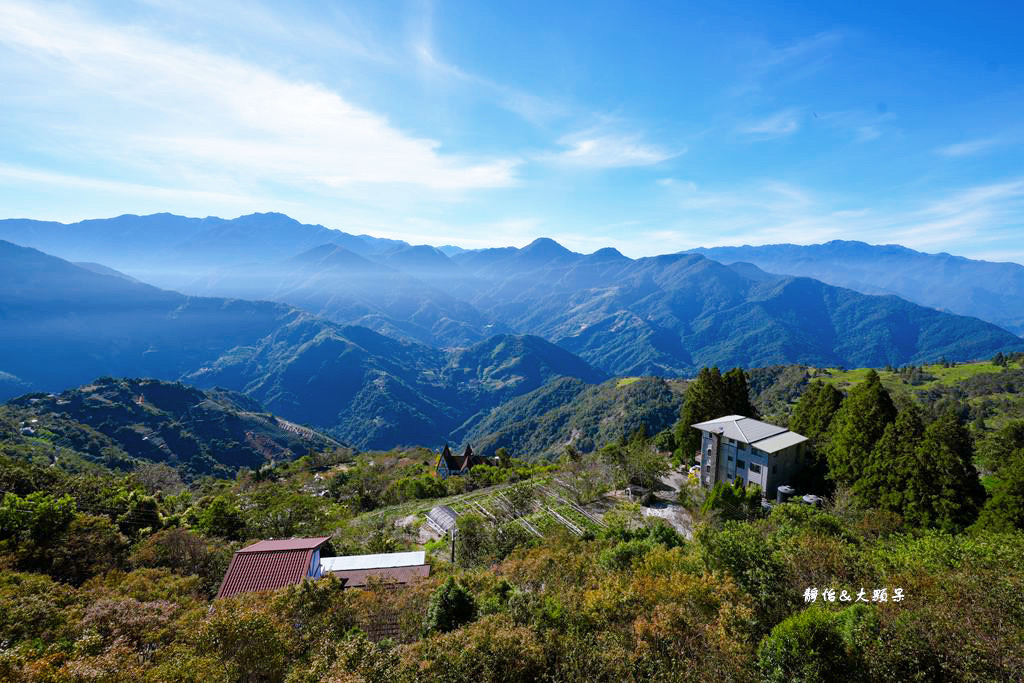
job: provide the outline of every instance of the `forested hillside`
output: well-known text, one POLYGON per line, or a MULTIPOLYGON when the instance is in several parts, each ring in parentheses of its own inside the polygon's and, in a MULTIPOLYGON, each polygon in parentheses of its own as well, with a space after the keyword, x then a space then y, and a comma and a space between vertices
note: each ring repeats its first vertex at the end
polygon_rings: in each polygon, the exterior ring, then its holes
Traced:
POLYGON ((499 448, 505 448, 514 454, 532 458, 556 459, 564 455, 567 448, 584 453, 593 452, 603 444, 629 437, 641 430, 651 436, 671 427, 677 419, 682 402, 684 381, 643 377, 612 380, 595 386, 566 378, 557 380, 534 391, 506 402, 493 410, 468 430, 454 433, 457 440, 472 443, 478 452, 492 454, 499 448))
POLYGON ((177 383, 148 380, 117 379, 105 377, 89 385, 55 394, 29 394, 0 406, 8 452, 18 451, 32 460, 64 465, 63 460, 77 457, 112 468, 131 470, 147 463, 162 463, 177 470, 180 475, 190 480, 199 475, 233 476, 242 466, 257 470, 265 464, 296 459, 310 452, 344 448, 342 444, 316 431, 278 419, 250 397, 225 390, 200 390, 177 383))
POLYGON ((861 242, 836 240, 825 244, 809 245, 787 244, 696 249, 692 251, 724 263, 747 262, 771 273, 808 277, 869 294, 895 294, 915 303, 960 314, 978 317, 1001 326, 1019 335, 1024 333, 1024 267, 1017 263, 980 261, 944 253, 927 254, 898 245, 871 245, 861 242))

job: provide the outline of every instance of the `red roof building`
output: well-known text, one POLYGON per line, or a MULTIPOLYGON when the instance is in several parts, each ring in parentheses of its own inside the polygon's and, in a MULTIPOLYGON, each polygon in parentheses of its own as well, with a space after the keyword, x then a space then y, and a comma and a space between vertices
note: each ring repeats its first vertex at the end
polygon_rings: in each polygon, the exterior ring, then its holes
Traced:
POLYGON ((298 583, 307 578, 317 578, 321 577, 320 549, 331 537, 305 538, 261 541, 240 550, 235 553, 225 575, 217 595, 218 598, 231 596, 239 593, 272 590, 288 585, 298 583))

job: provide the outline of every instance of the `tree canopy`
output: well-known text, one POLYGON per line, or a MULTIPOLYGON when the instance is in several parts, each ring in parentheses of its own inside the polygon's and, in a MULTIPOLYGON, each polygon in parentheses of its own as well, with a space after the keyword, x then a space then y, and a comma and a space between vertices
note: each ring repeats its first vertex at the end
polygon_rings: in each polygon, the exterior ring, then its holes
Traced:
POLYGON ((888 391, 884 388, 878 375, 874 370, 870 370, 864 382, 851 389, 833 418, 827 432, 828 443, 826 449, 830 477, 836 482, 849 485, 861 477, 870 460, 871 451, 884 433, 886 426, 896 419, 897 410, 888 391))
POLYGON ((757 418, 758 414, 751 402, 745 372, 740 368, 733 368, 723 376, 717 367, 705 368, 701 369, 696 379, 688 384, 685 395, 680 418, 675 429, 676 443, 683 458, 697 451, 700 446, 700 434, 691 425, 727 415, 740 415, 757 418))

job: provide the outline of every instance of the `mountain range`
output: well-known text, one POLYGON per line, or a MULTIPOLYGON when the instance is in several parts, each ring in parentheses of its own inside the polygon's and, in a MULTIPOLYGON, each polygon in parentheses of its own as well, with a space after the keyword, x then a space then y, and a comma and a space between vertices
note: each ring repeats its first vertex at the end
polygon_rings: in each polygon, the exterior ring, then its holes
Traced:
POLYGON ((0 399, 32 391, 53 392, 87 383, 102 375, 182 379, 201 387, 223 387, 244 392, 284 418, 321 427, 340 439, 357 447, 390 447, 397 444, 429 444, 443 439, 467 420, 513 396, 531 391, 556 377, 571 376, 589 382, 603 381, 608 376, 562 348, 535 336, 497 335, 465 348, 444 350, 390 338, 364 327, 339 325, 284 304, 208 297, 192 297, 90 270, 32 249, 0 241, 0 367, 3 374, 0 399))
POLYGON ((543 237, 525 247, 472 250, 418 246, 301 224, 281 214, 257 214, 232 220, 185 218, 159 213, 66 225, 22 220, 0 221, 0 233, 37 249, 0 240, 0 398, 83 385, 102 375, 182 380, 201 388, 220 387, 245 393, 282 417, 326 430, 333 437, 360 448, 436 443, 447 438, 482 438, 517 421, 504 417, 496 423, 493 411, 562 377, 591 386, 616 376, 687 377, 704 365, 754 367, 788 362, 825 366, 878 366, 987 357, 1024 348, 1019 337, 991 323, 922 306, 893 295, 869 295, 807 277, 776 274, 745 261, 727 265, 695 252, 631 259, 609 247, 584 256, 543 237), (479 426, 490 418, 495 428, 479 426))
POLYGON ((898 245, 869 245, 861 241, 838 241, 806 246, 789 244, 731 247, 703 248, 690 251, 724 263, 746 262, 770 272, 809 277, 868 294, 893 294, 923 305, 964 315, 974 316, 994 323, 1019 335, 1024 335, 1024 266, 1016 263, 979 261, 945 253, 927 254, 898 245))
POLYGON ((674 254, 631 260, 610 247, 584 256, 543 237, 525 247, 455 251, 355 235, 299 223, 279 214, 256 214, 232 220, 184 218, 163 214, 67 224, 0 220, 0 234, 38 248, 59 247, 58 256, 77 261, 99 262, 146 282, 208 297, 237 297, 286 303, 338 324, 366 326, 388 336, 441 348, 460 348, 500 333, 537 335, 568 350, 607 374, 687 376, 703 365, 761 365, 796 362, 824 365, 870 366, 986 356, 1022 343, 1017 336, 969 317, 953 317, 894 296, 873 296, 790 274, 775 275, 747 262, 728 266, 697 254, 674 254))

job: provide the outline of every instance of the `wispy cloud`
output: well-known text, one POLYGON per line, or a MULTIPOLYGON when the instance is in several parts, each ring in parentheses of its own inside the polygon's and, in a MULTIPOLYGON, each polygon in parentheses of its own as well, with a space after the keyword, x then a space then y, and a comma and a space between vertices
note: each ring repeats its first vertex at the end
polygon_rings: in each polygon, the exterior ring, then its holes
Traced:
POLYGON ((814 112, 813 116, 815 123, 820 123, 843 135, 850 135, 855 143, 865 143, 878 139, 887 132, 891 132, 893 124, 897 117, 892 112, 885 112, 858 110, 842 110, 844 111, 814 112))
POLYGON ((950 244, 967 240, 977 241, 998 240, 1006 237, 1008 229, 1012 237, 1019 233, 1019 217, 1024 209, 1024 177, 1001 182, 969 187, 951 192, 942 198, 930 201, 918 209, 897 217, 901 224, 896 227, 895 235, 898 239, 924 246, 943 247, 950 244))
POLYGON ((971 140, 949 145, 935 150, 938 154, 948 157, 962 157, 975 155, 991 149, 1007 142, 999 137, 991 137, 971 140))
POLYGON ((738 132, 745 135, 766 139, 789 136, 797 132, 801 127, 803 116, 799 109, 789 108, 775 113, 765 118, 751 120, 741 124, 738 128, 738 132))
POLYGON ((47 185, 67 189, 75 189, 151 198, 177 200, 200 200, 220 204, 228 203, 243 207, 261 199, 255 195, 235 194, 229 192, 158 186, 143 183, 112 180, 93 177, 85 177, 39 170, 13 165, 0 163, 0 179, 9 182, 17 182, 36 185, 47 185))
POLYGON ((808 37, 783 45, 768 49, 760 59, 758 65, 763 69, 769 69, 801 63, 811 60, 817 60, 828 54, 842 39, 842 34, 837 31, 824 31, 808 37))
POLYGON ((856 128, 855 137, 855 141, 859 143, 868 142, 879 138, 882 134, 881 128, 877 125, 864 125, 856 128))
POLYGON ((484 159, 444 153, 440 141, 410 135, 394 127, 385 117, 354 105, 337 92, 318 83, 292 78, 242 60, 157 36, 145 30, 101 22, 67 8, 7 2, 0 4, 0 45, 22 54, 17 67, 0 68, 0 73, 16 71, 17 81, 48 84, 45 97, 37 86, 32 93, 41 125, 69 155, 81 149, 98 158, 168 176, 217 175, 251 184, 281 183, 323 190, 358 183, 397 183, 448 191, 507 186, 516 183, 516 159, 484 159), (72 128, 45 120, 53 110, 78 110, 81 123, 72 128))
POLYGON ((552 163, 594 169, 603 169, 648 166, 654 165, 685 153, 685 149, 677 150, 670 150, 643 141, 640 135, 607 134, 592 130, 561 137, 558 142, 563 147, 562 151, 542 156, 543 159, 552 163))
POLYGON ((789 43, 768 45, 759 42, 753 46, 753 55, 743 63, 739 80, 726 91, 734 97, 742 97, 765 90, 766 84, 770 82, 775 85, 789 84, 809 78, 821 71, 827 64, 833 52, 843 39, 843 35, 837 31, 825 31, 789 43))
MULTIPOLYGON (((1017 244, 1018 217, 1024 209, 1024 178, 1014 178, 1002 182, 966 187, 945 192, 941 198, 923 199, 898 205, 845 206, 841 197, 824 195, 801 186, 772 180, 759 181, 737 189, 709 189, 690 183, 674 182, 666 186, 680 213, 669 227, 658 231, 657 238, 664 247, 676 250, 700 246, 785 243, 810 244, 836 239, 854 238, 881 244, 897 243, 926 251, 945 250, 970 256, 974 252, 992 253, 994 243, 1017 244)), ((1021 249, 1011 250, 1019 257, 1021 249)))
POLYGON ((422 3, 412 21, 411 36, 409 40, 409 50, 421 74, 430 79, 468 87, 487 94, 499 106, 534 124, 545 124, 569 115, 569 107, 555 98, 536 95, 519 88, 492 80, 466 70, 447 61, 441 55, 433 36, 433 6, 429 3, 422 3))

